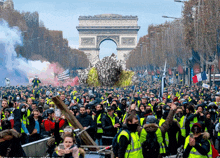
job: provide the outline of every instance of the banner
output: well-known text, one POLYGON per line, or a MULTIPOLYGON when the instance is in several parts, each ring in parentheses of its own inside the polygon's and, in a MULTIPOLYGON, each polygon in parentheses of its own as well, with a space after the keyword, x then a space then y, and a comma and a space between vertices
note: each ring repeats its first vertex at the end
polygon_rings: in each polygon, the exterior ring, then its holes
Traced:
POLYGON ((200 64, 196 63, 195 63, 193 67, 193 69, 194 75, 195 75, 201 72, 200 64))
POLYGON ((210 85, 203 83, 202 87, 208 89, 210 88, 210 85))
POLYGON ((178 70, 179 74, 183 74, 184 72, 183 73, 183 68, 180 64, 178 67, 178 70))
POLYGON ((168 73, 171 77, 172 73, 172 69, 168 69, 168 73))

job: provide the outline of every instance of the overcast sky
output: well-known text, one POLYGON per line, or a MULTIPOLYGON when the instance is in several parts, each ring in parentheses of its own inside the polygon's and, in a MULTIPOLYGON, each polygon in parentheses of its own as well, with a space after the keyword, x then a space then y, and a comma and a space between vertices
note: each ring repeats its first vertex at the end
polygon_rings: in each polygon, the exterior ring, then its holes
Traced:
MULTIPOLYGON (((138 39, 143 36, 147 34, 147 29, 150 24, 159 24, 164 23, 167 19, 162 18, 163 15, 175 17, 181 17, 181 12, 183 5, 182 3, 178 3, 173 0, 13 0, 15 9, 21 11, 28 11, 32 12, 37 11, 40 17, 40 20, 44 22, 46 28, 53 30, 62 30, 64 38, 68 38, 69 44, 72 48, 78 48, 79 41, 78 31, 75 29, 78 24, 78 17, 81 15, 88 16, 86 15, 108 14, 137 15, 139 19, 138 24, 141 28, 138 34, 138 39)), ((115 44, 111 41, 104 41, 100 47, 100 58, 109 55, 113 52, 117 53, 115 44)))

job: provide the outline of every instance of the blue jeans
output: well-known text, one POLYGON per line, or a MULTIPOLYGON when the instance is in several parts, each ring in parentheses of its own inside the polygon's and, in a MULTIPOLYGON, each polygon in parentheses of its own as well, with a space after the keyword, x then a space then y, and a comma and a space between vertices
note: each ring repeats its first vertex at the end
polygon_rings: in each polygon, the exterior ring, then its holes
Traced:
POLYGON ((98 139, 97 140, 96 138, 95 143, 100 146, 101 145, 103 145, 102 140, 102 138, 98 139))

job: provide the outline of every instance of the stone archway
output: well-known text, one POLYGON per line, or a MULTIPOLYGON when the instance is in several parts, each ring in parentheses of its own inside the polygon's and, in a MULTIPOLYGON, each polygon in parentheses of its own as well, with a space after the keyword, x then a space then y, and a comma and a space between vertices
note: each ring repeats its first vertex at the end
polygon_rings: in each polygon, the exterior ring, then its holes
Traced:
POLYGON ((137 34, 140 28, 137 23, 139 17, 135 16, 125 16, 114 14, 100 14, 102 15, 88 16, 80 16, 79 19, 79 26, 76 27, 79 32, 79 50, 84 51, 86 54, 89 60, 92 65, 96 64, 99 60, 99 56, 100 44, 105 40, 111 40, 115 42, 117 46, 117 53, 118 59, 124 61, 131 50, 135 48, 137 44, 137 34))

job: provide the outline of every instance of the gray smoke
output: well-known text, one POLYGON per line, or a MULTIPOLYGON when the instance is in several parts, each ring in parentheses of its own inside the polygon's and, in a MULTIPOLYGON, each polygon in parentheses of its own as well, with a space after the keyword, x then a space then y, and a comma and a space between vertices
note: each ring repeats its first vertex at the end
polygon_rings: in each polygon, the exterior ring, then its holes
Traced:
POLYGON ((17 27, 14 27, 10 28, 7 23, 2 19, 0 19, 0 65, 0 73, 1 71, 0 80, 0 86, 4 86, 5 84, 5 78, 9 78, 11 81, 11 85, 23 84, 28 83, 28 79, 25 73, 25 71, 20 69, 20 63, 21 63, 17 57, 17 55, 15 51, 15 47, 18 45, 22 45, 21 33, 17 27))
POLYGON ((26 85, 29 83, 29 79, 35 77, 36 74, 41 79, 47 79, 51 80, 52 77, 53 79, 54 74, 53 70, 49 68, 51 67, 49 62, 34 61, 28 60, 24 58, 21 56, 17 56, 17 54, 15 50, 16 46, 20 45, 21 46, 23 42, 21 41, 23 40, 21 32, 18 27, 9 27, 8 23, 4 20, 0 18, 0 73, 1 71, 0 80, 0 86, 5 86, 5 78, 9 78, 12 86, 21 85, 26 85))

